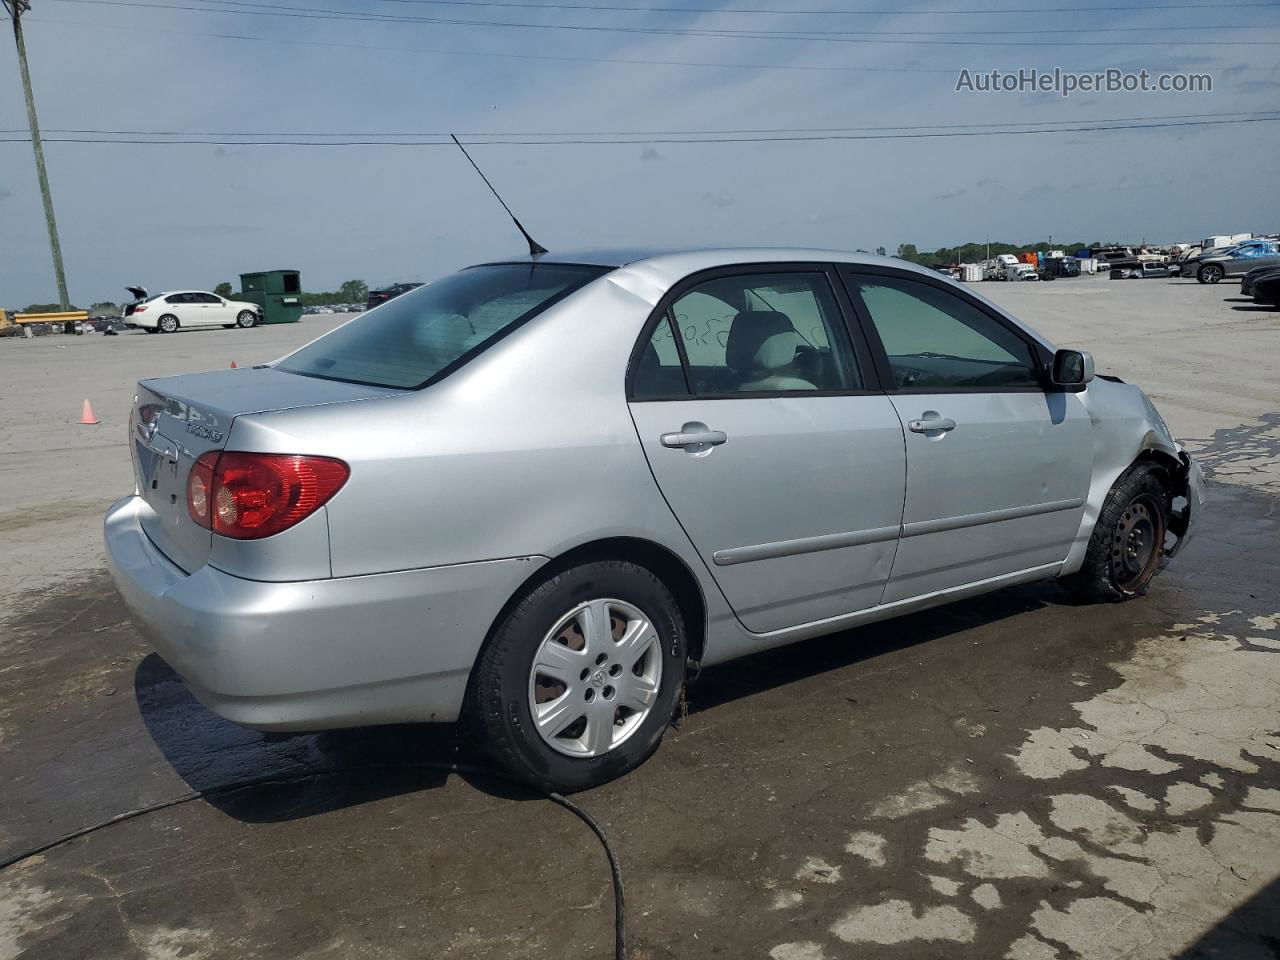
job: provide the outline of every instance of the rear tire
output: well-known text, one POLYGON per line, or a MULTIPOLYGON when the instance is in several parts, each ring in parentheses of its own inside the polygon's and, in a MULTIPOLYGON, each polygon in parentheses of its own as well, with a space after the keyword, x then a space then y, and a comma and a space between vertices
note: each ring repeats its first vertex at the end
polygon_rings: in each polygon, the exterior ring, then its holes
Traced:
POLYGON ((1065 580, 1066 585, 1078 599, 1089 602, 1120 601, 1144 595, 1161 568, 1171 506, 1165 472, 1153 463, 1139 463, 1120 477, 1108 494, 1089 542, 1084 563, 1080 571, 1065 580))
POLYGON ((164 333, 173 333, 177 331, 179 327, 179 321, 174 315, 164 315, 159 318, 157 324, 158 331, 164 333))
POLYGON ((486 750, 513 776, 545 790, 578 791, 603 784, 636 768, 655 752, 667 728, 683 686, 686 651, 685 629, 679 608, 669 589, 649 570, 627 561, 605 560, 575 566, 548 577, 525 593, 501 619, 478 659, 471 680, 464 717, 486 750))

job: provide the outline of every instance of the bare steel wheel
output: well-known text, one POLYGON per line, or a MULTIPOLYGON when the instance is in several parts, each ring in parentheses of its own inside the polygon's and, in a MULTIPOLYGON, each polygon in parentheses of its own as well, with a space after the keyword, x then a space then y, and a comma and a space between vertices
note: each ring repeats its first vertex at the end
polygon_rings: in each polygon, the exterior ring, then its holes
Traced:
POLYGON ((1161 569, 1171 507, 1168 474, 1165 467, 1152 461, 1141 461, 1118 478, 1103 503, 1079 571, 1067 578, 1067 585, 1078 598, 1088 601, 1120 601, 1142 596, 1161 569))
POLYGON ((1165 539, 1165 522, 1163 509, 1151 494, 1143 493, 1129 503, 1115 528, 1111 554, 1112 577, 1117 588, 1124 593, 1131 594, 1144 587, 1153 577, 1160 560, 1161 549, 1165 539))
POLYGON ((598 757, 626 741, 641 725, 654 706, 661 685, 662 667, 657 631, 641 610, 618 599, 599 599, 576 605, 549 630, 538 648, 529 677, 529 706, 538 734, 553 750, 572 757, 598 757))

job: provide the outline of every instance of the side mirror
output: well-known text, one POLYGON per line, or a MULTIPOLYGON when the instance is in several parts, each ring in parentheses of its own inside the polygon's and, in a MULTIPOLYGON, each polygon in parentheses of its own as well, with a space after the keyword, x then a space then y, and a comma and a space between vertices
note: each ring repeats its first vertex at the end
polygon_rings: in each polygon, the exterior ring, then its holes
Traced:
POLYGON ((1057 387, 1083 387, 1093 379, 1095 374, 1094 362, 1090 352, 1061 349, 1055 352, 1051 366, 1050 377, 1052 384, 1057 387))

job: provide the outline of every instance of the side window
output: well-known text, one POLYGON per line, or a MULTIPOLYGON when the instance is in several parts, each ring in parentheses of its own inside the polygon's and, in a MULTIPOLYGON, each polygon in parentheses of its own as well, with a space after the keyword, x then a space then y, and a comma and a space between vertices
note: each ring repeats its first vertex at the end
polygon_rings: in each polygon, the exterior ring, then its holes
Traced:
POLYGON ((633 378, 632 393, 633 399, 642 400, 687 395, 688 390, 681 365, 680 354, 674 337, 669 313, 659 322, 637 361, 633 378))
POLYGON ((972 389, 1040 386, 1036 365, 1030 346, 1016 334, 954 294, 922 282, 891 277, 853 276, 856 287, 887 354, 896 386, 903 389, 972 389))
POLYGON ((841 315, 826 275, 820 272, 743 274, 706 280, 678 297, 671 310, 687 358, 689 383, 696 395, 715 396, 752 393, 860 389, 862 385, 841 326, 841 315))
POLYGON ((190 295, 188 294, 179 293, 170 295, 164 298, 166 303, 177 305, 186 304, 190 302, 190 295))

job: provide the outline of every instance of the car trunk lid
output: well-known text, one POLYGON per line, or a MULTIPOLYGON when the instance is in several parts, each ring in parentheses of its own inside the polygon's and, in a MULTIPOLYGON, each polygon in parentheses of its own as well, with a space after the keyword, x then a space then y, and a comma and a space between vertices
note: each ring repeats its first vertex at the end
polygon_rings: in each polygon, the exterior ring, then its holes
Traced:
MULTIPOLYGON (((149 508, 142 513, 142 527, 159 549, 179 567, 190 573, 208 561, 213 533, 189 517, 185 485, 193 465, 203 454, 225 448, 236 416, 395 395, 404 391, 326 380, 282 372, 266 366, 139 381, 129 427, 130 446, 138 492, 149 508)), ((290 450, 261 452, 308 453, 290 450)))

